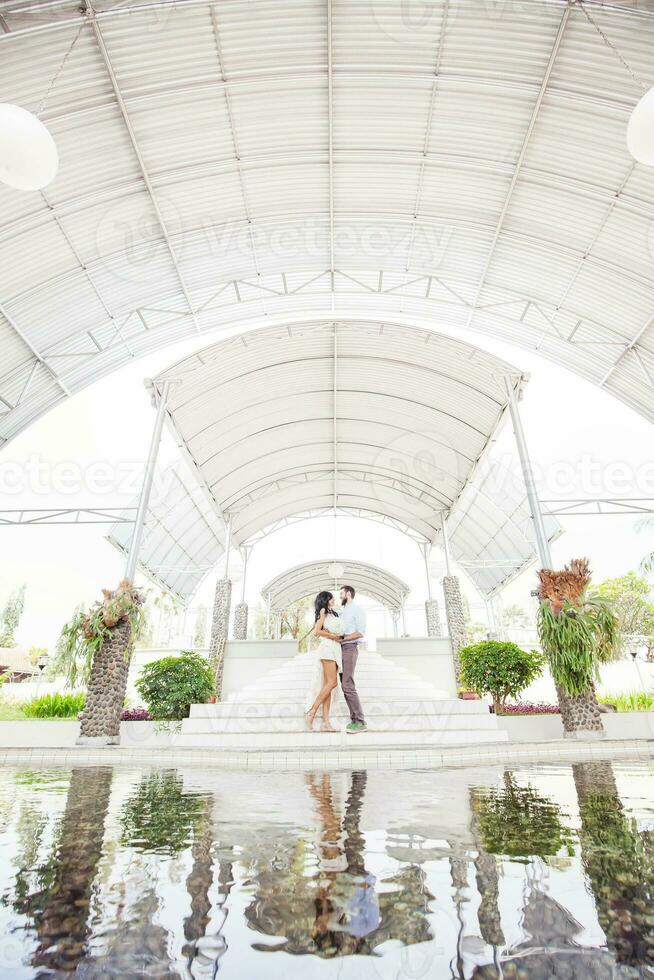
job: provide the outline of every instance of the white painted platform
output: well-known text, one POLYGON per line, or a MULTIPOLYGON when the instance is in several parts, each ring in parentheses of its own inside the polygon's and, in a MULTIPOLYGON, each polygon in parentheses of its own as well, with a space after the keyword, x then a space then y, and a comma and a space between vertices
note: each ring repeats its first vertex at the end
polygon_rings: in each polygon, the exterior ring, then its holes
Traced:
POLYGON ((487 704, 477 701, 465 701, 451 697, 451 690, 438 688, 389 657, 365 650, 358 659, 356 680, 369 731, 348 735, 345 730, 349 715, 340 689, 332 710, 332 722, 339 730, 334 733, 319 732, 319 718, 312 733, 306 732, 304 716, 306 696, 315 666, 312 657, 301 653, 274 668, 221 703, 213 705, 193 705, 176 742, 181 747, 222 747, 232 750, 280 749, 299 750, 338 748, 343 746, 375 749, 412 746, 426 747, 499 743, 508 741, 508 734, 499 728, 496 717, 489 713, 487 704))

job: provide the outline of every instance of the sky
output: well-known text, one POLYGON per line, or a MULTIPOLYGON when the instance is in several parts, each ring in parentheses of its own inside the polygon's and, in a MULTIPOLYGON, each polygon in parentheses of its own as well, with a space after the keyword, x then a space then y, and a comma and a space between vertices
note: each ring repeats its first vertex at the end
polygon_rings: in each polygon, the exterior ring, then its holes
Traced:
MULTIPOLYGON (((0 450, 0 509, 121 506, 130 504, 139 489, 155 416, 143 381, 187 353, 218 339, 216 335, 174 345, 134 362, 61 404, 0 450)), ((541 496, 545 498, 654 497, 654 457, 651 424, 608 394, 538 356, 493 340, 465 337, 531 374, 520 408, 541 496)), ((108 525, 14 527, 0 525, 0 605, 21 582, 27 585, 26 607, 17 638, 22 645, 52 648, 61 628, 79 602, 90 603, 99 597, 101 587, 113 588, 123 576, 124 560, 105 539, 108 525)), ((321 519, 280 530, 256 546, 248 570, 246 599, 256 605, 262 584, 286 568, 305 561, 324 558, 359 558, 390 570, 411 585, 407 619, 410 634, 424 634, 423 602, 426 597, 425 567, 416 545, 400 533, 366 521, 344 517, 321 519)), ((560 517, 565 533, 551 546, 556 567, 576 556, 588 556, 597 581, 635 569, 645 554, 654 550, 654 522, 643 527, 643 519, 632 516, 560 517)), ((504 604, 531 608, 532 570, 511 583, 502 596, 504 604)), ((463 579, 474 620, 484 621, 485 611, 480 595, 463 579)), ((177 448, 165 432, 159 457, 162 468, 177 458, 177 448)), ((208 575, 195 602, 210 605, 216 574, 208 575)), ((508 424, 499 436, 495 449, 500 454, 510 449, 513 437, 508 424)), ((443 574, 443 556, 434 548, 431 569, 435 580, 443 574)), ((383 630, 383 621, 378 617, 376 632, 383 630)), ((233 563, 235 578, 239 578, 238 562, 233 563)))

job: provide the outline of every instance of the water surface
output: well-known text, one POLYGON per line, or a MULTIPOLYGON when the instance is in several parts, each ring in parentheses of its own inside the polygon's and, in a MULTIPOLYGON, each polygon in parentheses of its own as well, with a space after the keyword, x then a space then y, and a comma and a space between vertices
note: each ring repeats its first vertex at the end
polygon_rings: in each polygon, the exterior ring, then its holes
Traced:
POLYGON ((654 977, 654 766, 646 763, 603 762, 505 769, 496 765, 476 770, 327 773, 249 773, 188 770, 90 768, 35 770, 5 768, 0 771, 0 977, 218 977, 273 980, 301 978, 562 977, 654 977))

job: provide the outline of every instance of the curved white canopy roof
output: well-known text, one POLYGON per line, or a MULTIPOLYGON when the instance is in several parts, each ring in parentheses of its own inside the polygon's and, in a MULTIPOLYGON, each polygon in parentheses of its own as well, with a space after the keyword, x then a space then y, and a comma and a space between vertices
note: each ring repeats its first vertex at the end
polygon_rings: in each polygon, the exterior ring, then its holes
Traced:
POLYGON ((284 571, 266 584, 261 591, 264 600, 270 599, 270 607, 272 612, 280 612, 286 609, 291 603, 308 595, 315 594, 322 589, 333 590, 343 584, 352 585, 356 591, 376 600, 391 610, 400 610, 410 590, 407 584, 391 573, 374 565, 349 559, 337 559, 305 563, 284 571), (338 582, 334 583, 332 568, 335 564, 342 569, 338 582))
MULTIPOLYGON (((0 189, 0 445, 60 400, 143 353, 213 330, 323 316, 398 319, 472 330, 536 350, 603 387, 647 417, 654 418, 654 170, 633 163, 624 145, 627 116, 640 95, 638 86, 574 4, 530 0, 496 10, 484 0, 432 0, 414 20, 402 0, 235 0, 213 5, 201 0, 97 0, 81 14, 79 0, 0 0, 0 90, 3 100, 39 111, 57 141, 61 162, 58 178, 42 193, 0 189)), ((593 16, 638 73, 653 83, 654 9, 617 0, 614 5, 589 3, 593 16)))
POLYGON ((507 402, 506 379, 519 391, 522 378, 516 368, 483 351, 430 331, 383 323, 318 321, 282 328, 270 327, 226 340, 190 356, 161 373, 152 383, 160 394, 166 381, 170 382, 167 409, 169 427, 219 515, 232 521, 232 541, 240 546, 283 518, 304 513, 343 511, 389 517, 425 541, 433 542, 440 532, 440 513, 451 511, 503 417, 507 402))
MULTIPOLYGON (((139 553, 139 565, 144 574, 165 591, 170 592, 185 602, 193 595, 206 575, 218 562, 224 552, 224 526, 198 485, 182 464, 166 468, 150 500, 145 529, 139 553)), ((133 532, 133 523, 120 521, 112 526, 107 538, 119 551, 128 554, 133 532)), ((134 507, 123 515, 133 517, 134 507)))

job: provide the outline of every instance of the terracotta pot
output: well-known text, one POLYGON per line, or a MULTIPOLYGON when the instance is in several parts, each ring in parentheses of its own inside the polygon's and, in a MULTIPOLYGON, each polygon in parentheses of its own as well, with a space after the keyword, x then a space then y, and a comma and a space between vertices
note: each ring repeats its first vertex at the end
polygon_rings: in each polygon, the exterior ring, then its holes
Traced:
POLYGON ((215 704, 217 700, 217 699, 215 695, 208 697, 208 701, 207 703, 211 704, 215 704))
POLYGON ((458 698, 465 700, 480 700, 479 696, 476 692, 472 691, 461 691, 458 698))

